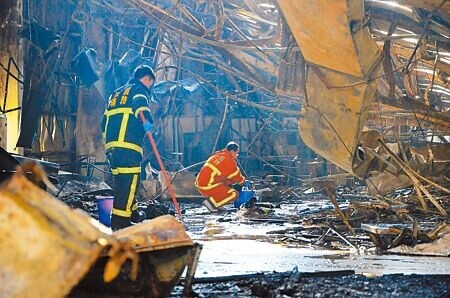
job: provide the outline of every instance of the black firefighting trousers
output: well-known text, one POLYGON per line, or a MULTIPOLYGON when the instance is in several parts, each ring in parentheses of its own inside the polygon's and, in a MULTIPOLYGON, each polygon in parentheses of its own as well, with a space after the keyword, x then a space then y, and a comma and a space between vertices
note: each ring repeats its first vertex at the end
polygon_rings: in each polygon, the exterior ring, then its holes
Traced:
POLYGON ((114 197, 113 208, 111 214, 114 215, 129 219, 133 211, 137 210, 137 204, 135 196, 140 180, 142 154, 134 150, 119 148, 114 148, 107 151, 106 155, 111 167, 114 180, 114 197))

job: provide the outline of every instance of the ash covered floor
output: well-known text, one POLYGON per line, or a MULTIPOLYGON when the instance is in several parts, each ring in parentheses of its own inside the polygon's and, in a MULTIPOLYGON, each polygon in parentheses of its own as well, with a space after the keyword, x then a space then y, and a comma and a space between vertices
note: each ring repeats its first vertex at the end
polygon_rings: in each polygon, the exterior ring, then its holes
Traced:
MULTIPOLYGON (((327 199, 322 199, 305 197, 302 202, 285 202, 267 212, 270 216, 254 216, 250 210, 236 210, 229 207, 225 213, 217 215, 210 214, 202 207, 192 205, 186 210, 185 218, 190 236, 204 245, 196 273, 196 282, 193 287, 192 297, 344 297, 448 297, 450 293, 450 258, 446 257, 380 254, 366 236, 360 234, 351 242, 357 247, 353 247, 335 235, 331 235, 326 239, 313 240, 304 236, 316 234, 320 227, 311 227, 306 229, 294 219, 300 219, 299 213, 313 214, 316 218, 331 210, 327 199), (303 237, 299 235, 299 231, 303 231, 303 237)), ((178 297, 181 292, 178 287, 172 292, 172 297, 178 297)))
MULTIPOLYGON (((284 223, 280 217, 294 218, 299 204, 288 203, 272 209, 272 213, 265 221, 261 218, 252 218, 248 210, 231 208, 219 215, 209 214, 205 208, 195 205, 191 205, 184 216, 188 234, 196 241, 204 245, 195 277, 213 277, 277 271, 282 272, 289 271, 296 267, 300 272, 305 272, 353 270, 358 274, 382 275, 387 274, 435 274, 450 275, 450 257, 400 255, 386 254, 379 255, 374 245, 363 235, 358 236, 359 243, 353 243, 354 247, 348 244, 337 236, 329 235, 328 240, 320 240, 314 241, 305 235, 318 236, 306 230, 301 224, 290 223, 287 218, 284 223), (294 213, 290 217, 289 212, 294 213), (299 235, 302 230, 303 236, 299 235)), ((311 227, 310 231, 316 231, 320 227, 311 227)), ((315 201, 310 203, 316 206, 319 202, 315 201)), ((328 202, 323 201, 324 208, 328 202)))
MULTIPOLYGON (((398 215, 393 209, 367 206, 379 204, 362 194, 338 192, 337 201, 341 209, 347 214, 355 233, 351 233, 343 223, 327 196, 320 192, 302 196, 286 194, 268 201, 259 200, 253 208, 236 209, 230 205, 218 214, 211 214, 197 201, 181 200, 180 205, 184 212, 183 218, 189 237, 203 245, 192 290, 191 297, 325 297, 334 296, 367 297, 405 296, 410 297, 447 297, 450 293, 450 258, 443 256, 418 256, 390 252, 391 248, 423 242, 421 235, 449 219, 436 213, 422 214, 407 195, 409 190, 395 194, 397 201, 407 206, 411 216, 419 219, 419 232, 413 240, 411 234, 413 222, 398 215), (392 226, 403 231, 404 236, 399 240, 399 233, 378 235, 380 242, 376 245, 368 232, 360 228, 362 223, 379 227, 392 226)), ((85 210, 97 218, 94 195, 64 197, 68 204, 85 210)), ((172 297, 180 297, 182 292, 183 279, 172 293, 172 297)), ((442 206, 448 206, 446 197, 441 200, 442 206)), ((162 202, 164 206, 171 207, 169 202, 162 202)))

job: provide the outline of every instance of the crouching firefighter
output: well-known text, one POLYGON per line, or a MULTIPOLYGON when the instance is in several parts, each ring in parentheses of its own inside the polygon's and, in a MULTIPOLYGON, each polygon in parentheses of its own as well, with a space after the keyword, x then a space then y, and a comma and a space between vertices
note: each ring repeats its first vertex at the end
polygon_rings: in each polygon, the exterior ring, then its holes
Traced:
POLYGON ((200 194, 206 197, 203 204, 210 212, 218 212, 219 208, 238 199, 238 193, 242 188, 243 185, 249 186, 250 182, 242 175, 240 170, 237 165, 236 159, 239 153, 239 147, 237 143, 233 142, 229 142, 225 148, 212 154, 205 163, 197 175, 195 185, 200 194))
POLYGON ((112 93, 108 100, 108 104, 101 123, 105 146, 106 156, 109 162, 112 172, 114 180, 114 198, 113 207, 111 213, 111 227, 113 231, 132 225, 131 221, 136 222, 143 220, 142 215, 137 212, 137 204, 135 196, 140 180, 142 155, 143 151, 142 146, 143 138, 146 132, 153 132, 153 122, 149 108, 149 91, 155 80, 155 75, 153 70, 150 66, 140 65, 134 71, 133 78, 129 82, 112 93), (140 113, 141 111, 145 117, 145 122, 141 122, 140 113))

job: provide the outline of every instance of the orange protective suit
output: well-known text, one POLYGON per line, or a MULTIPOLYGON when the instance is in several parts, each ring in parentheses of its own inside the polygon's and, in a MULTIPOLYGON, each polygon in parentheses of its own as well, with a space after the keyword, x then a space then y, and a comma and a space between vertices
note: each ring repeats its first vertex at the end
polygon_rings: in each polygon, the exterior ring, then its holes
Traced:
POLYGON ((235 189, 231 188, 231 184, 238 183, 242 185, 245 181, 245 177, 241 174, 240 170, 237 166, 237 164, 230 151, 224 149, 214 153, 206 162, 201 169, 196 178, 196 182, 195 184, 199 193, 206 197, 217 207, 223 206, 232 202, 238 198, 238 193, 235 189))

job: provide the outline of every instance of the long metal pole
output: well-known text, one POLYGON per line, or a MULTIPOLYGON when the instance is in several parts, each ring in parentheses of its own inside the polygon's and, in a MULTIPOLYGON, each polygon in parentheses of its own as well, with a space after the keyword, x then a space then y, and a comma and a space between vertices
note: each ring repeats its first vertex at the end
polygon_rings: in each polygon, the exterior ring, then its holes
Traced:
MULTIPOLYGON (((156 157, 165 181, 170 195, 176 210, 181 221, 183 221, 181 211, 175 195, 175 193, 170 182, 170 180, 166 171, 163 164, 155 143, 153 138, 151 132, 146 132, 146 134, 154 152, 156 157)), ((146 120, 144 115, 143 115, 142 111, 139 111, 139 115, 142 122, 144 124, 146 120)))

